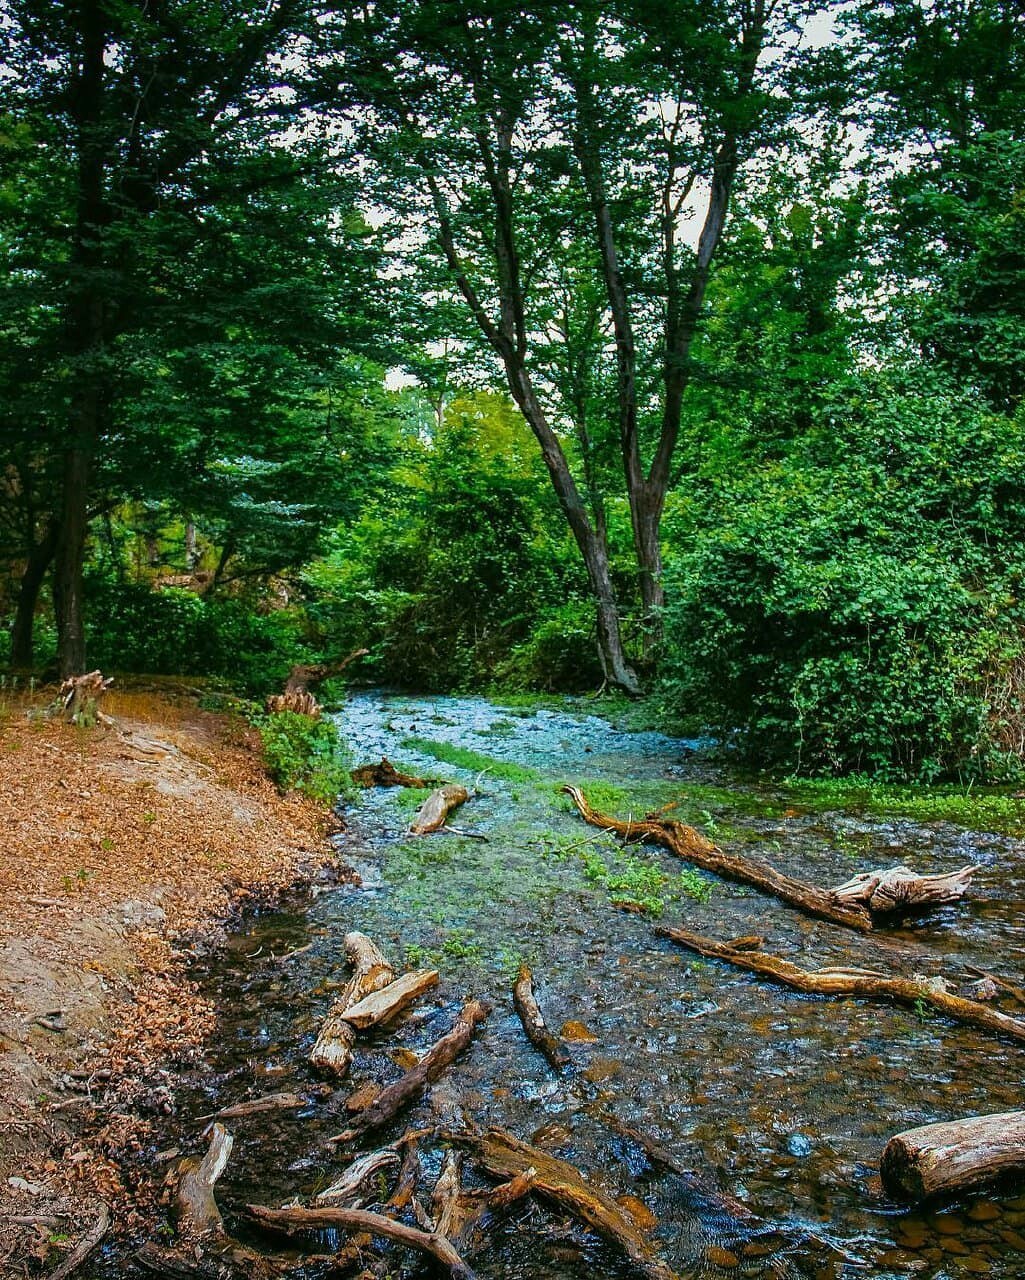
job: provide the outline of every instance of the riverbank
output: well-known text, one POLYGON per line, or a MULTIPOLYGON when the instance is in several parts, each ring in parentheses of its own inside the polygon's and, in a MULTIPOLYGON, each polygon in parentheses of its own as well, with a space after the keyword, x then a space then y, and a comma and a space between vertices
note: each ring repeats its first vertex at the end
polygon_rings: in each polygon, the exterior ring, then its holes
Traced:
POLYGON ((150 1118, 174 1110, 170 1070, 193 1054, 213 1025, 212 1010, 187 977, 190 960, 217 945, 233 918, 330 875, 334 860, 325 808, 295 793, 281 797, 265 773, 258 736, 243 721, 199 711, 188 696, 113 692, 104 705, 117 724, 86 730, 41 717, 28 701, 7 699, 0 721, 0 826, 5 850, 0 865, 0 1274, 48 1274, 95 1219, 100 1201, 113 1207, 116 1228, 146 1210, 146 1179, 133 1186, 131 1153, 144 1148, 150 1118))

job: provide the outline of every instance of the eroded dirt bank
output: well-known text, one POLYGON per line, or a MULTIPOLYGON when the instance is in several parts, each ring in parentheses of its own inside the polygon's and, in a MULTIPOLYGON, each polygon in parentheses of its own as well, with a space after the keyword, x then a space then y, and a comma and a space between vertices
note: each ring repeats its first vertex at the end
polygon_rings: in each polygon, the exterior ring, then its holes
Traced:
POLYGON ((104 704, 118 726, 83 730, 35 715, 23 704, 7 703, 0 727, 0 1275, 48 1274, 95 1220, 101 1201, 113 1207, 115 1227, 129 1225, 154 1193, 133 1185, 125 1155, 144 1142, 149 1120, 171 1109, 167 1070, 189 1056, 212 1026, 212 1010, 187 977, 189 958, 217 943, 226 924, 243 909, 271 902, 334 871, 327 813, 297 794, 282 798, 264 773, 256 734, 239 721, 198 711, 192 703, 161 694, 119 693, 104 704))

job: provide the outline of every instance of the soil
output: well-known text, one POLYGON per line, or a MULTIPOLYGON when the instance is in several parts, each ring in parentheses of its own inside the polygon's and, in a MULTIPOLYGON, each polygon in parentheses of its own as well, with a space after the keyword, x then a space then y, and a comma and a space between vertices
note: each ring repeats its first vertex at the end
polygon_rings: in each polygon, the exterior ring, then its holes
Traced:
POLYGON ((0 1275, 25 1277, 49 1273, 96 1219, 101 1200, 112 1208, 115 1230, 128 1230, 153 1208, 158 1192, 146 1177, 133 1178, 132 1153, 145 1147, 150 1119, 174 1110, 173 1069, 195 1054, 213 1023, 212 1009, 188 978, 189 961, 217 946, 241 911, 279 902, 285 894, 338 875, 329 836, 333 819, 322 807, 295 793, 282 797, 264 772, 258 736, 243 720, 199 711, 190 696, 113 690, 102 704, 115 723, 84 730, 44 715, 42 697, 0 706, 0 1041, 0 1275))

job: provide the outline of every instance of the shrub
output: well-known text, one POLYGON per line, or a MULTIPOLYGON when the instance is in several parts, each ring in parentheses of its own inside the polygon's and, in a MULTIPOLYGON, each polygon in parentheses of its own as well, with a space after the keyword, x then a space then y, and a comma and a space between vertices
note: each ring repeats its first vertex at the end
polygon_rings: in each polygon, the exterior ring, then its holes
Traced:
POLYGON ((352 792, 351 772, 352 762, 333 722, 288 712, 279 712, 260 718, 257 723, 261 735, 268 772, 282 791, 299 790, 319 801, 333 803, 341 796, 352 792))

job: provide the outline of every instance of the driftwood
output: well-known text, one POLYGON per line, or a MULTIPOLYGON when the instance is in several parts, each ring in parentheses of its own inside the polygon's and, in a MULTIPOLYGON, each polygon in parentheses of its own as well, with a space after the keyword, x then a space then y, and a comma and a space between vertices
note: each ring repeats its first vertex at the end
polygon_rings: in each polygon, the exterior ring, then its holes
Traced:
POLYGON ((452 811, 467 802, 470 793, 459 784, 445 784, 431 793, 418 810, 409 829, 411 835, 419 836, 436 832, 445 826, 449 815, 452 811))
POLYGON ((354 784, 363 788, 380 787, 398 787, 418 789, 424 789, 433 784, 430 780, 403 773, 395 769, 387 757, 383 756, 378 764, 366 764, 353 769, 350 775, 354 784))
POLYGON ((519 1140, 505 1131, 494 1128, 481 1135, 455 1132, 447 1134, 450 1140, 473 1151, 476 1158, 488 1173, 498 1178, 514 1180, 532 1169, 531 1186, 537 1192, 580 1219, 599 1235, 617 1245, 645 1274, 658 1280, 674 1280, 675 1274, 657 1255, 650 1232, 640 1227, 618 1203, 585 1181, 578 1170, 567 1162, 519 1140))
POLYGON ((381 1214, 358 1209, 332 1208, 305 1209, 301 1208, 274 1209, 257 1205, 248 1205, 247 1210, 251 1217, 262 1226, 290 1234, 296 1231, 311 1230, 315 1231, 334 1230, 366 1233, 393 1241, 432 1257, 448 1270, 456 1280, 474 1280, 474 1274, 449 1241, 441 1234, 425 1232, 405 1225, 381 1214))
POLYGON ((432 1082, 469 1046, 475 1030, 489 1014, 490 1006, 483 1001, 471 999, 463 1006, 452 1029, 432 1046, 422 1057, 418 1063, 395 1082, 381 1090, 375 1101, 355 1118, 349 1128, 329 1140, 336 1142, 347 1142, 370 1130, 387 1123, 407 1104, 419 1097, 425 1087, 432 1082))
POLYGON ((444 1155, 440 1172, 431 1196, 431 1219, 434 1231, 448 1239, 453 1240, 461 1233, 464 1221, 461 1211, 461 1187, 462 1153, 450 1148, 444 1155))
POLYGON ((312 664, 297 664, 292 667, 281 694, 268 697, 265 704, 268 713, 290 712, 316 717, 321 713, 321 707, 310 690, 310 686, 319 684, 329 677, 340 673, 355 660, 370 653, 368 649, 362 648, 354 651, 345 658, 332 663, 312 664))
POLYGON ((388 961, 366 935, 354 931, 345 936, 343 944, 349 962, 354 968, 353 976, 338 998, 332 1004, 309 1057, 315 1067, 330 1070, 340 1075, 348 1070, 356 1035, 355 1029, 345 1018, 346 1011, 369 995, 387 986, 394 979, 394 971, 388 961))
POLYGON ((67 721, 82 725, 92 725, 98 721, 109 725, 114 723, 112 719, 99 711, 98 704, 113 683, 113 678, 104 678, 99 670, 88 673, 69 677, 60 685, 59 696, 64 717, 67 721))
POLYGON ((789 877, 767 863, 723 851, 692 828, 674 820, 662 819, 620 820, 593 810, 579 788, 567 785, 561 789, 571 796, 579 812, 589 824, 615 833, 626 839, 658 844, 687 862, 726 878, 751 885, 773 895, 809 915, 867 933, 873 929, 872 916, 863 906, 845 904, 836 900, 830 891, 789 877))
POLYGON ((884 1189, 896 1198, 915 1201, 963 1192, 1010 1174, 1025 1174, 1025 1112, 1018 1111, 932 1124, 902 1132, 891 1138, 884 1149, 880 1169, 884 1189))
POLYGON ((386 1147, 360 1157, 351 1164, 336 1181, 315 1197, 318 1204, 326 1204, 338 1202, 346 1203, 351 1207, 358 1207, 357 1202, 364 1192, 364 1188, 367 1181, 383 1170, 398 1167, 400 1163, 400 1156, 394 1147, 386 1147))
POLYGON ((406 1209, 414 1198, 422 1171, 419 1152, 418 1139, 419 1135, 418 1131, 409 1130, 395 1145, 395 1149, 403 1151, 398 1180, 386 1207, 390 1210, 398 1212, 406 1209))
POLYGON ((950 1018, 995 1034, 1005 1035, 1019 1041, 1025 1041, 1025 1021, 1011 1017, 978 1002, 962 998, 948 992, 942 979, 895 977, 864 969, 827 968, 808 972, 783 959, 763 952, 741 951, 727 944, 676 927, 655 926, 656 933, 704 956, 722 960, 803 993, 833 996, 862 996, 919 1008, 927 1004, 950 1018))
POLYGON ((213 1120, 234 1119, 273 1110, 297 1109, 305 1104, 305 1099, 300 1095, 290 1092, 276 1092, 225 1107, 213 1113, 198 1117, 200 1121, 213 1120))
POLYGON ((358 1030, 366 1030, 393 1017, 429 989, 438 984, 439 974, 438 970, 418 970, 406 973, 393 980, 386 986, 366 996, 356 1004, 351 1006, 339 1015, 351 1026, 358 1030))
POLYGON ((234 1142, 232 1135, 219 1122, 211 1126, 209 1146, 203 1158, 187 1157, 179 1166, 180 1179, 175 1192, 174 1207, 175 1216, 181 1226, 200 1235, 224 1235, 224 1225, 214 1194, 214 1187, 226 1167, 234 1142))
POLYGON ((110 1208, 102 1202, 96 1220, 68 1255, 49 1276, 47 1280, 65 1280, 81 1267, 100 1243, 109 1230, 111 1222, 110 1208))
POLYGON ((966 894, 972 875, 981 868, 970 865, 943 875, 920 876, 904 865, 893 868, 862 873, 832 890, 832 894, 837 901, 849 904, 858 904, 879 915, 906 913, 928 910, 935 907, 959 901, 966 894))
POLYGON ((554 1069, 561 1070, 571 1062, 570 1054, 562 1043, 548 1028, 534 995, 531 969, 522 963, 513 990, 513 1003, 528 1038, 543 1055, 554 1069))

